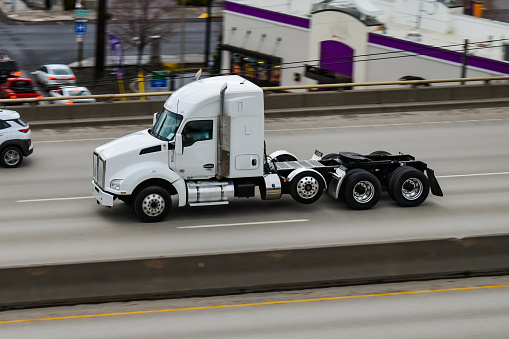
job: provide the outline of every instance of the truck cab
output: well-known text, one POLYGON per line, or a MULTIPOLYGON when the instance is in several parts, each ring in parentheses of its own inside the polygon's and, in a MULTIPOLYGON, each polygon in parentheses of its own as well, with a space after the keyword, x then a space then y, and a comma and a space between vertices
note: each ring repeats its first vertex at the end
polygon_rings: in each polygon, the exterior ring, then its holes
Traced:
MULTIPOLYGON (((117 198, 137 206, 142 202, 136 201, 141 191, 149 187, 159 187, 167 191, 169 195, 178 194, 179 206, 189 205, 224 204, 235 195, 234 180, 247 181, 251 182, 243 185, 240 194, 254 196, 255 178, 261 178, 263 174, 264 138, 264 117, 263 92, 261 88, 237 75, 215 77, 196 81, 179 89, 167 99, 161 112, 155 114, 152 128, 131 134, 98 147, 94 153, 94 168, 93 191, 99 203, 106 206, 113 206, 113 200, 117 198)), ((144 221, 156 221, 167 213, 165 209, 171 201, 166 194, 159 194, 139 208, 137 213, 144 221), (161 208, 160 201, 164 201, 165 208, 161 208)))

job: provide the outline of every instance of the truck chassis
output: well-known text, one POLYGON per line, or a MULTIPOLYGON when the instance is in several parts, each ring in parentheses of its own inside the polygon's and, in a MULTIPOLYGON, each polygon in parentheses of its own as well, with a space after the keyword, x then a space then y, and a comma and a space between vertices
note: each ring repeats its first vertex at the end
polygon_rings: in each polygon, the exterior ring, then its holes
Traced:
MULTIPOLYGON (((376 205, 381 196, 382 190, 387 190, 390 197, 403 207, 416 207, 426 200, 430 191, 437 196, 444 196, 433 171, 424 162, 415 160, 413 156, 406 154, 393 155, 385 151, 376 151, 368 155, 346 152, 332 153, 324 156, 317 150, 310 160, 298 160, 292 153, 282 150, 265 157, 263 177, 247 178, 187 181, 187 205, 196 206, 228 204, 232 198, 254 197, 257 186, 262 200, 280 199, 283 194, 290 194, 296 202, 310 204, 316 202, 326 190, 333 198, 342 200, 351 208, 357 210, 366 210, 376 205)), ((130 196, 114 196, 125 202, 134 204, 134 209, 137 215, 142 221, 149 222, 162 221, 171 209, 171 195, 177 193, 173 188, 160 185, 142 185, 130 196)))

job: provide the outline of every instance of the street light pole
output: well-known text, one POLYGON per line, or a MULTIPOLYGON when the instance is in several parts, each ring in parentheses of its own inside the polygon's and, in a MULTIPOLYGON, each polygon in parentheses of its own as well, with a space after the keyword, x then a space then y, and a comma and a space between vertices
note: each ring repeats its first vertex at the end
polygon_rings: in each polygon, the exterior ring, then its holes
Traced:
POLYGON ((209 56, 210 52, 210 48, 211 28, 211 22, 212 8, 212 4, 213 0, 209 0, 208 3, 207 11, 206 26, 206 35, 205 48, 205 52, 204 67, 208 69, 209 56))
POLYGON ((105 50, 105 37, 106 15, 106 0, 98 0, 98 4, 96 12, 97 14, 96 35, 95 58, 95 78, 97 79, 102 77, 104 72, 105 50))
POLYGON ((181 2, 180 14, 181 18, 180 27, 181 31, 180 42, 180 63, 179 68, 181 72, 179 72, 179 82, 181 88, 184 84, 184 80, 182 72, 185 66, 185 21, 186 23, 185 16, 186 11, 185 13, 186 0, 185 0, 181 2))

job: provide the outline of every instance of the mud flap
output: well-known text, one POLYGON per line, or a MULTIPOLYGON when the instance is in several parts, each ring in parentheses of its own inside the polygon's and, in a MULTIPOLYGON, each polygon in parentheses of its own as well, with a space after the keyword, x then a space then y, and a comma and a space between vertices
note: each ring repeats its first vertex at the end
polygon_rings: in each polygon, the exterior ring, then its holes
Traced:
POLYGON ((428 168, 426 168, 426 172, 428 179, 430 183, 430 188, 433 195, 438 196, 443 196, 443 193, 439 184, 434 174, 434 172, 432 169, 428 168))

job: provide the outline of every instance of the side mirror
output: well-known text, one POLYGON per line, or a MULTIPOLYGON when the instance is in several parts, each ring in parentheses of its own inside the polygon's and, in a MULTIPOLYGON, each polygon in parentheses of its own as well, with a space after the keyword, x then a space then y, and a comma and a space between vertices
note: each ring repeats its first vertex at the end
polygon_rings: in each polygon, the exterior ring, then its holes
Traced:
POLYGON ((154 113, 153 116, 153 126, 154 126, 158 118, 159 114, 160 113, 154 113))
POLYGON ((175 152, 177 155, 181 155, 183 154, 183 150, 182 135, 179 133, 178 132, 175 136, 175 152))

